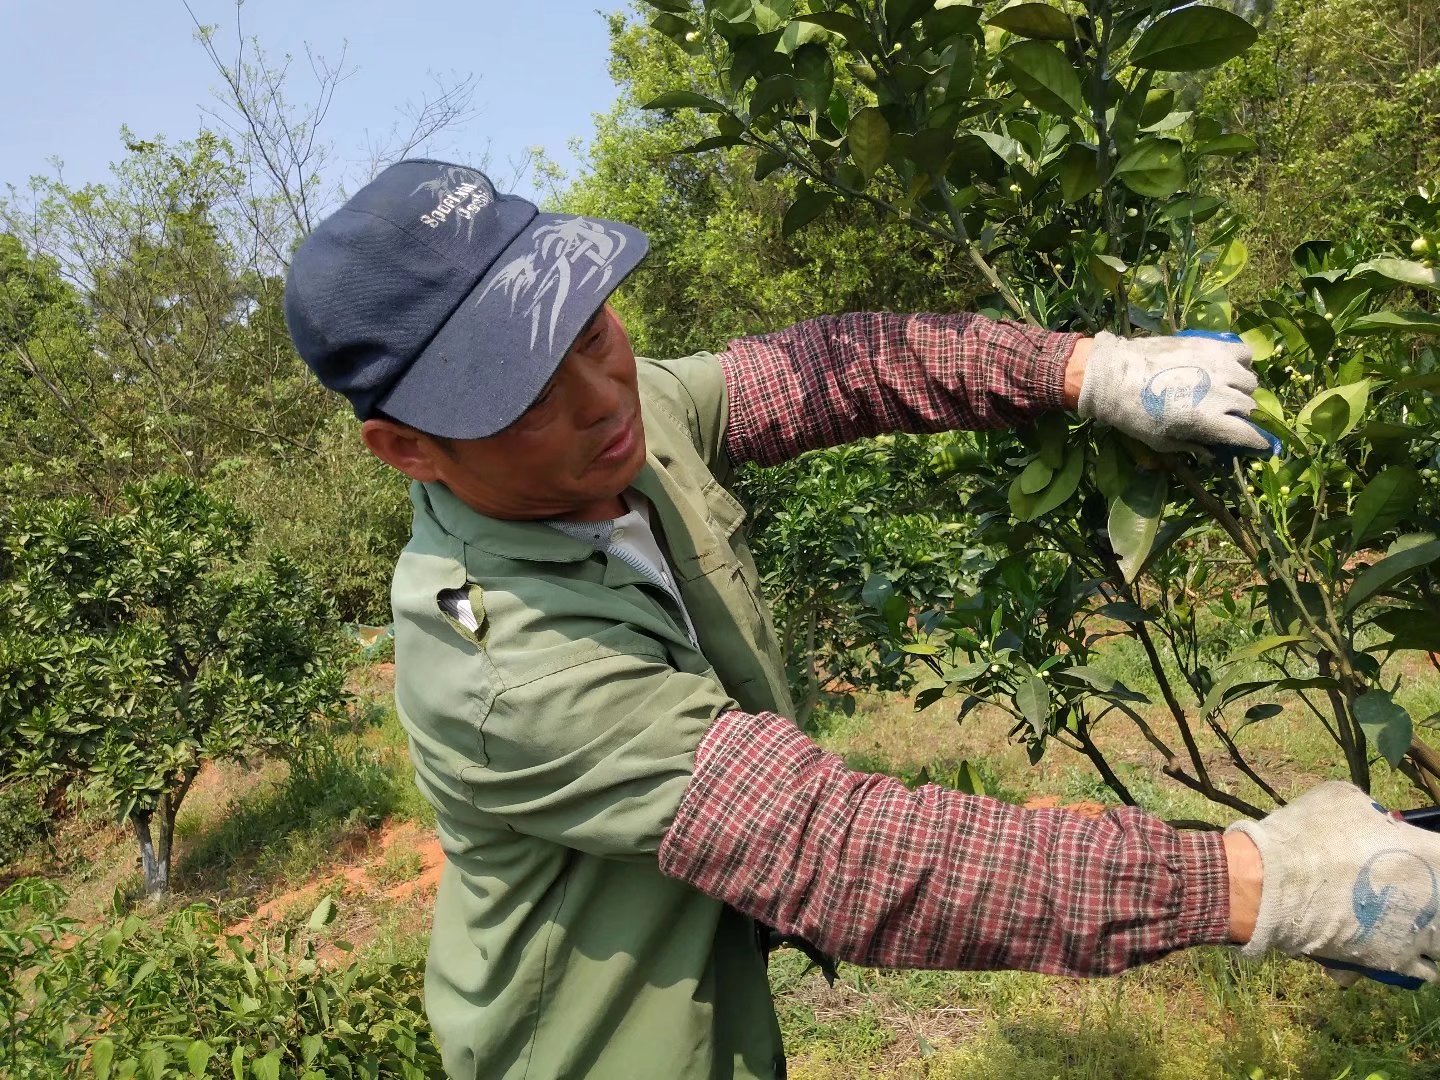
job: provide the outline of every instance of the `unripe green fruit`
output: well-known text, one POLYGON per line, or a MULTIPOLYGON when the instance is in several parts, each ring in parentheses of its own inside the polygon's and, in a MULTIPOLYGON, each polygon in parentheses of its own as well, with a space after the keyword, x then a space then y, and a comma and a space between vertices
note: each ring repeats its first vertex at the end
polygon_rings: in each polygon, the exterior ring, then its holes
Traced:
POLYGON ((1291 487, 1288 485, 1282 485, 1278 493, 1283 497, 1288 498, 1291 493, 1291 487))
POLYGON ((1132 219, 1138 217, 1139 212, 1137 208, 1132 207, 1126 210, 1126 216, 1132 219))
POLYGON ((1022 189, 1018 183, 1012 183, 1010 186, 1010 191, 1017 194, 1021 193, 1022 189))
POLYGON ((1258 473, 1262 471, 1264 466, 1262 462, 1257 460, 1250 463, 1249 468, 1251 472, 1258 473))
POLYGON ((685 40, 692 43, 699 40, 700 34, 698 30, 693 30, 685 34, 685 40))
POLYGON ((1417 256, 1424 256, 1429 254, 1431 250, 1431 244, 1427 237, 1422 235, 1417 237, 1412 243, 1411 248, 1412 253, 1417 256))
POLYGON ((1335 318, 1334 312, 1325 312, 1324 319, 1328 322, 1333 322, 1335 318))

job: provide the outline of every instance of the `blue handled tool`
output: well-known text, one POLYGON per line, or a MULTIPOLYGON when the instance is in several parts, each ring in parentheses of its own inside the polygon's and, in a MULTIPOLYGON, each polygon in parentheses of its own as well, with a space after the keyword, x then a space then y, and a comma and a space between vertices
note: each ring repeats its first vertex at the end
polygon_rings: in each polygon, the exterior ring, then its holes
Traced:
MULTIPOLYGON (((1206 338, 1236 344, 1244 343, 1239 335, 1232 333, 1190 329, 1178 332, 1177 337, 1189 337, 1206 338)), ((1279 456, 1282 451, 1282 443, 1274 434, 1247 420, 1263 436, 1267 439, 1270 445, 1269 457, 1279 456)), ((1248 447, 1227 447, 1225 453, 1216 455, 1226 462, 1236 454, 1254 455, 1260 452, 1248 447)))
MULTIPOLYGON (((1322 965, 1330 969, 1354 972, 1379 983, 1416 991, 1426 985, 1424 981, 1414 977, 1329 959, 1319 959, 1322 965)), ((1397 815, 1401 820, 1429 831, 1440 832, 1440 807, 1430 806, 1403 812, 1397 815)))

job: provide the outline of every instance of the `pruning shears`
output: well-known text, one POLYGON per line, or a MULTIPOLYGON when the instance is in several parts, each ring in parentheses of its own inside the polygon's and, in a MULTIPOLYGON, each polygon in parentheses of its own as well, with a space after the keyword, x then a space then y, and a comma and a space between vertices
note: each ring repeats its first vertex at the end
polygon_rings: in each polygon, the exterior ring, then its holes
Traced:
MULTIPOLYGON (((1242 337, 1233 333, 1191 329, 1180 331, 1176 337, 1206 338, 1236 344, 1243 344, 1242 337)), ((1247 420, 1269 443, 1269 454, 1263 456, 1274 457, 1280 455, 1282 448, 1281 440, 1271 432, 1247 420)), ((1238 454, 1252 455, 1263 454, 1248 447, 1223 447, 1216 455, 1226 464, 1238 454)))
MULTIPOLYGON (((1394 972, 1384 971, 1335 960, 1317 958, 1318 962, 1329 969, 1353 972, 1380 983, 1408 990, 1417 990, 1427 985, 1423 980, 1394 972)), ((1440 806, 1431 806, 1400 812, 1394 816, 1407 823, 1434 832, 1440 832, 1440 806)))

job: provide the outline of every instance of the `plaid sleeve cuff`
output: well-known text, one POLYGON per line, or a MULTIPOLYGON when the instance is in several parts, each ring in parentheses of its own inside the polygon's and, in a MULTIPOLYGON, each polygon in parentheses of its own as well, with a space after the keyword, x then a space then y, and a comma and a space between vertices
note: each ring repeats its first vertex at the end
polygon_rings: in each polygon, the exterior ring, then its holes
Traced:
POLYGON ((1228 876, 1220 837, 1181 833, 1131 807, 1112 811, 1095 821, 1056 809, 1031 811, 930 786, 911 792, 893 778, 851 772, 781 716, 732 712, 721 716, 701 741, 690 785, 659 850, 660 869, 786 934, 798 934, 841 960, 878 967, 1020 969, 1071 975, 1114 974, 1184 947, 1225 941, 1228 935, 1228 876))
POLYGON ((1065 365, 1080 335, 1053 332, 970 314, 926 314, 856 313, 808 320, 776 334, 738 339, 720 356, 731 409, 725 445, 731 460, 775 464, 808 450, 887 432, 922 432, 1014 426, 1039 413, 1062 409, 1065 365))

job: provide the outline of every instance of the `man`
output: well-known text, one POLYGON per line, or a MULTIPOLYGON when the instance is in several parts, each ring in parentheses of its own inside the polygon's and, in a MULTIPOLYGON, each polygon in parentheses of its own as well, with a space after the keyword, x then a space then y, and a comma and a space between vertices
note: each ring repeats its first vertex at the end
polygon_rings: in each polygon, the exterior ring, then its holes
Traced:
POLYGON ((462 166, 415 159, 390 167, 316 230, 296 253, 286 291, 287 322, 305 362, 354 405, 369 450, 413 479, 414 529, 393 581, 399 704, 421 789, 436 807, 447 863, 437 898, 426 1002, 451 1077, 770 1078, 785 1072, 758 926, 769 926, 855 964, 1111 974, 1187 946, 1231 941, 1436 978, 1439 839, 1392 819, 1349 785, 1327 784, 1266 819, 1220 835, 1178 832, 1130 807, 1093 821, 850 772, 791 725, 784 670, 728 482, 736 468, 875 433, 1011 424, 1048 409, 1073 408, 1160 448, 1262 445, 1246 420, 1255 383, 1244 347, 1203 340, 1094 341, 961 315, 854 315, 817 320, 677 362, 637 361, 606 298, 646 253, 644 235, 614 222, 545 215, 462 166))

